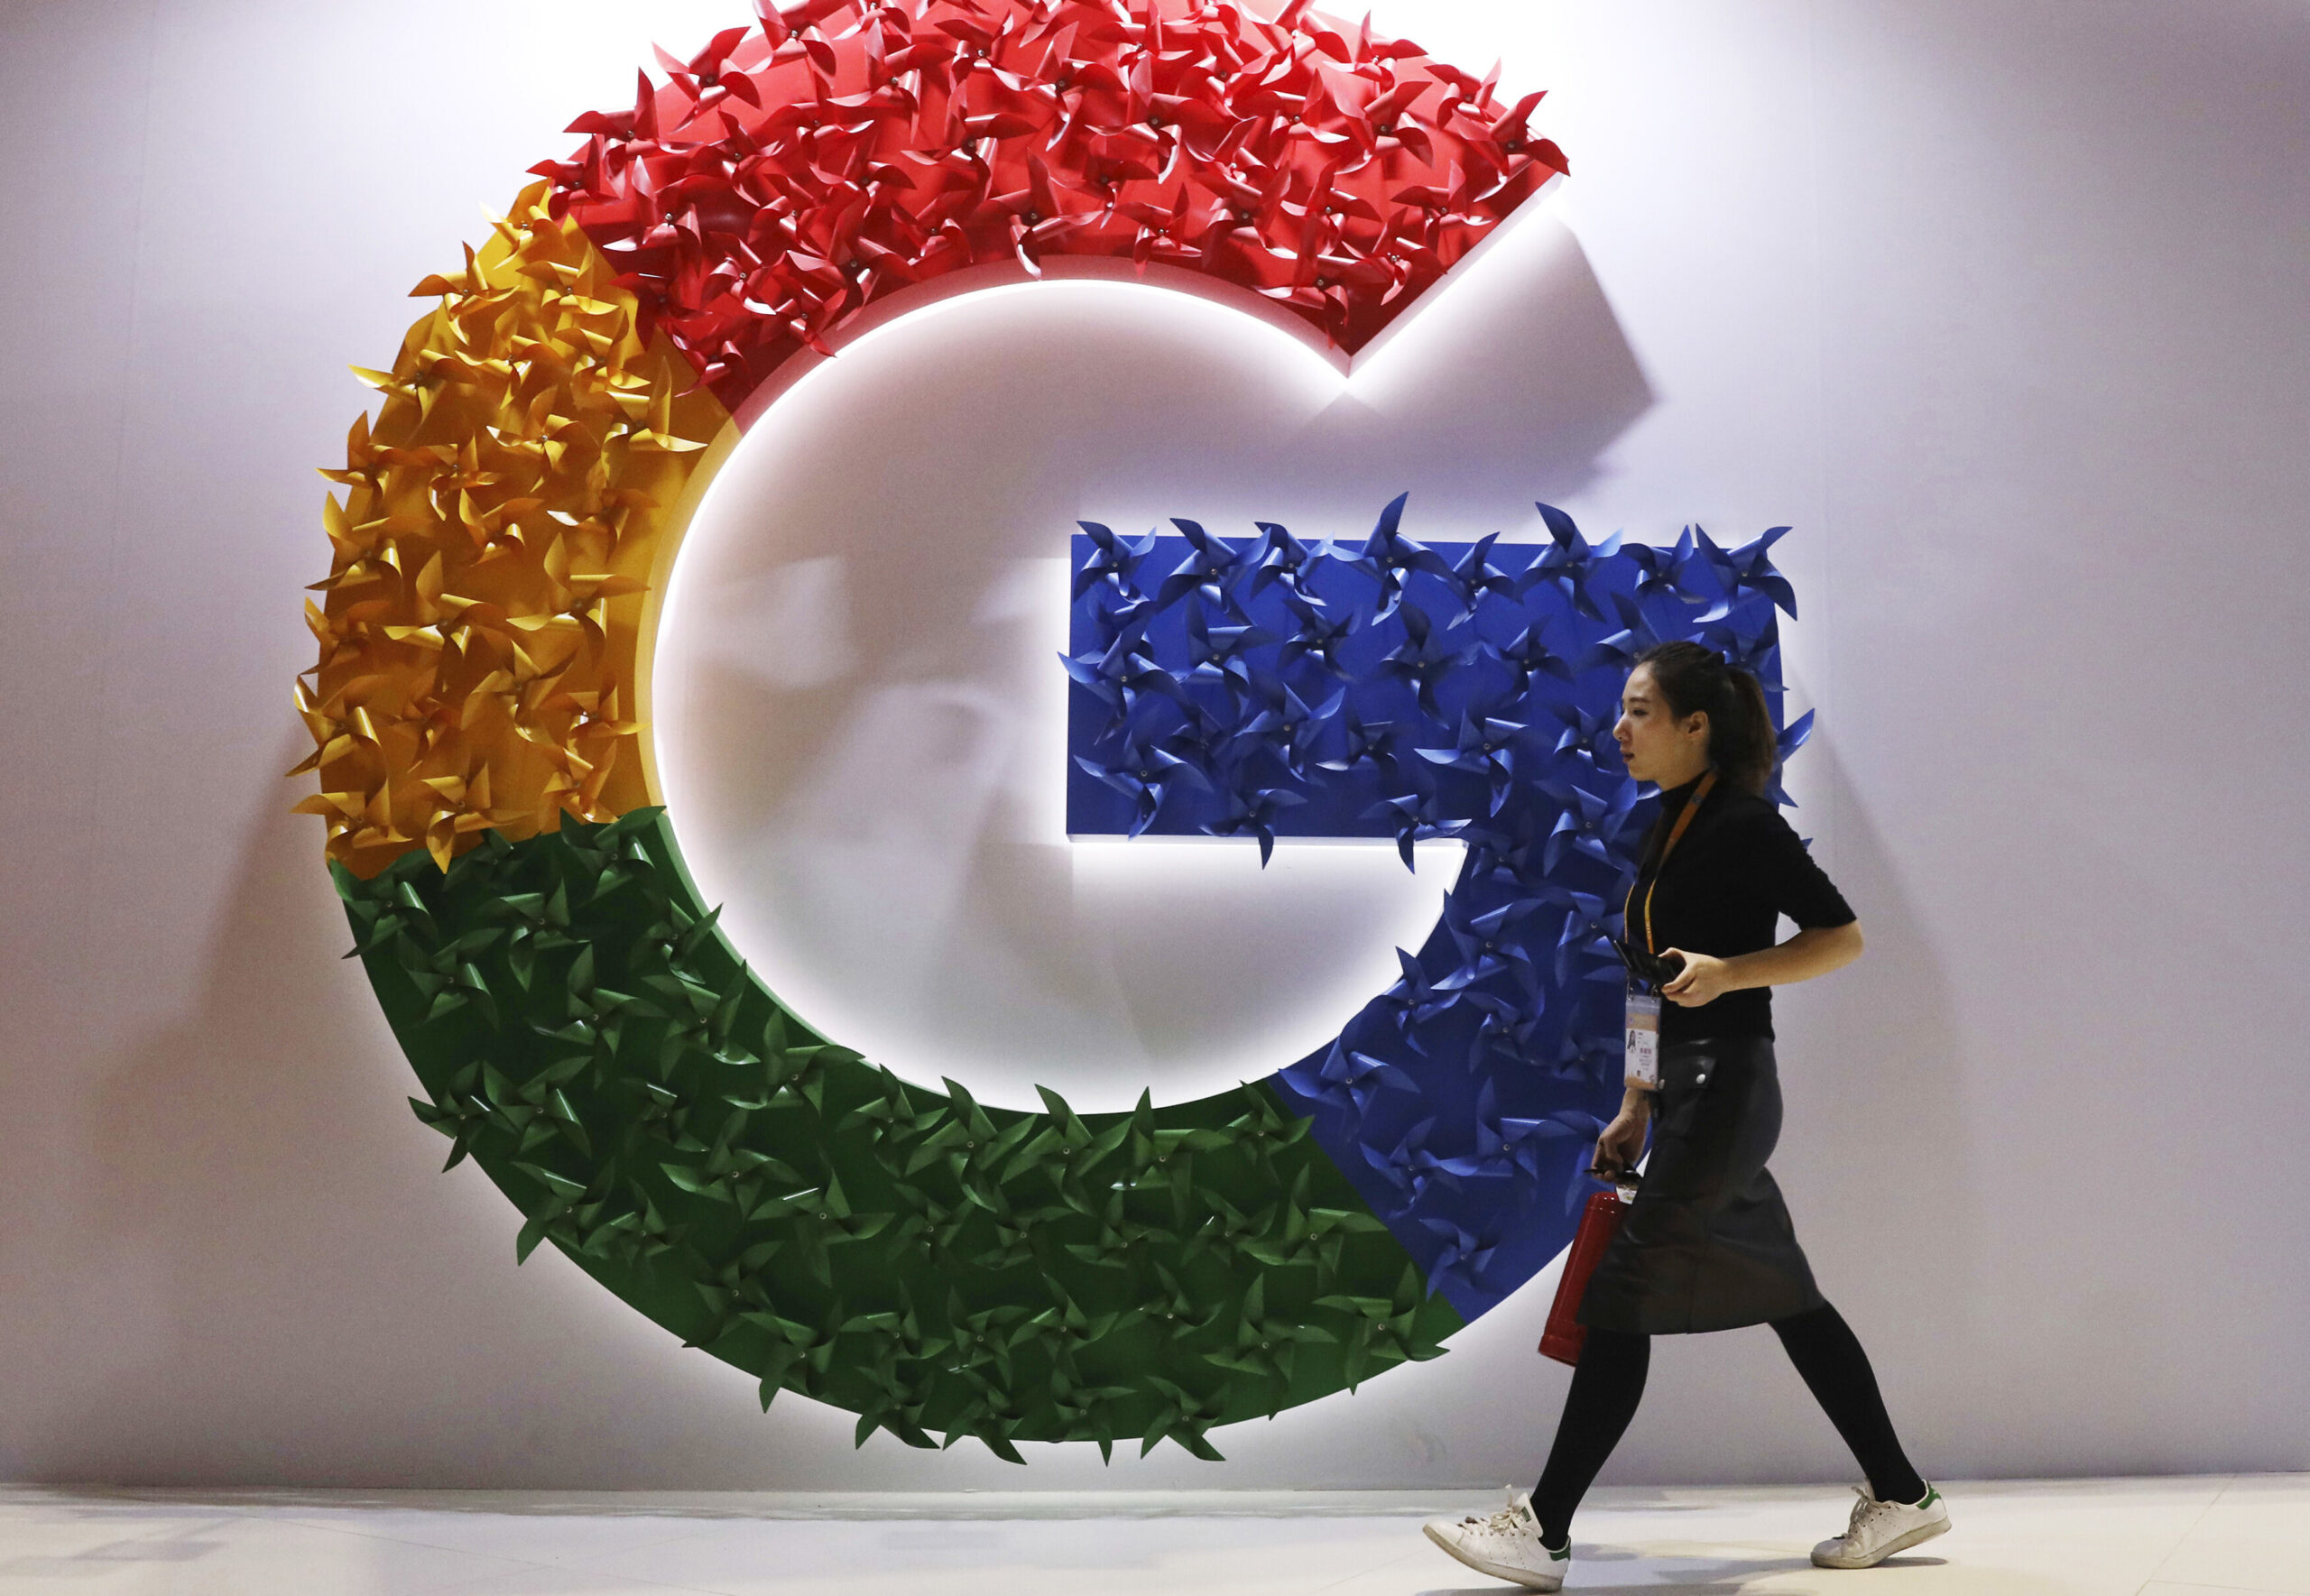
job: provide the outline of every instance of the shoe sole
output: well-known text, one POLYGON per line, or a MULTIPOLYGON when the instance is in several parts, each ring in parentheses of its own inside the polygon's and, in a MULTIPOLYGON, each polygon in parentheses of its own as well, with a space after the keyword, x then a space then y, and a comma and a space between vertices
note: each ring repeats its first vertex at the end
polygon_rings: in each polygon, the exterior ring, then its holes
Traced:
POLYGON ((1895 1539, 1868 1559, 1840 1559, 1825 1557, 1816 1553, 1811 1557, 1814 1566, 1832 1569, 1854 1570, 1873 1567, 1886 1559, 1947 1532, 1951 1527, 1948 1519, 1945 1518, 1937 1522, 1922 1526, 1895 1539))
POLYGON ((1540 1575, 1499 1564, 1469 1554, 1438 1535, 1432 1527, 1423 1525, 1423 1533, 1433 1544, 1463 1564, 1490 1576, 1539 1592, 1561 1591, 1564 1575, 1558 1573, 1540 1575))

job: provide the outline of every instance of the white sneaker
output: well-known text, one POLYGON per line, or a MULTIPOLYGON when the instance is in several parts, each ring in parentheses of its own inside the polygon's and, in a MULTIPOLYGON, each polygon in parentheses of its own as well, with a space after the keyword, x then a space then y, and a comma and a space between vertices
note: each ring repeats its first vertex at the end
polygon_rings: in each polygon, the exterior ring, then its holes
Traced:
POLYGON ((1561 1553, 1553 1553, 1542 1545, 1539 1527, 1529 1506, 1529 1493, 1509 1488, 1506 1507, 1487 1516, 1470 1516, 1461 1519, 1434 1518, 1422 1526, 1427 1537, 1461 1563, 1482 1573, 1541 1592, 1559 1591, 1570 1563, 1569 1542, 1561 1553))
POLYGON ((1853 1510, 1847 1531, 1842 1536, 1820 1543, 1813 1550, 1810 1560, 1817 1567, 1842 1569, 1870 1568, 1890 1556, 1948 1531, 1950 1518, 1939 1491, 1928 1484, 1925 1497, 1916 1504, 1901 1504, 1876 1499, 1866 1486, 1854 1488, 1860 1499, 1853 1510))

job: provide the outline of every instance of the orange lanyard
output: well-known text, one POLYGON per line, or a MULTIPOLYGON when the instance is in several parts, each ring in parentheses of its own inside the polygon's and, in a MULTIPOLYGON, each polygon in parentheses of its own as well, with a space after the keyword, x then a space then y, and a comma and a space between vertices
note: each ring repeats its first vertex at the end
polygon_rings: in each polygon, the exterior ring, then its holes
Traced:
MULTIPOLYGON (((1652 899, 1660 874, 1670 853, 1679 841, 1716 780, 1717 772, 1712 769, 1706 772, 1679 814, 1665 843, 1651 881, 1647 888, 1643 914, 1646 953, 1656 954, 1650 912, 1652 899)), ((1623 920, 1626 925, 1633 902, 1634 882, 1624 903, 1623 920)))

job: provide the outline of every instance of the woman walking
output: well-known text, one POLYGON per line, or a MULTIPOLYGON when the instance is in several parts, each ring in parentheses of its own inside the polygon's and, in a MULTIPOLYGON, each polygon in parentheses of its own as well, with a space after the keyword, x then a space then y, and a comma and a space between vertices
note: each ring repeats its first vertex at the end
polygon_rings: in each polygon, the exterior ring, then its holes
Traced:
POLYGON ((1844 1533, 1815 1547, 1811 1560, 1823 1568, 1865 1568, 1948 1529, 1946 1507, 1903 1454, 1862 1344, 1816 1287, 1775 1181, 1765 1167, 1781 1124, 1769 988, 1827 973, 1860 956, 1863 938, 1853 911, 1764 794, 1776 760, 1776 738, 1758 680, 1698 643, 1677 641, 1646 650, 1629 677, 1615 735, 1630 774, 1661 789, 1661 804, 1626 906, 1623 936, 1637 965, 1656 955, 1664 964, 1659 1001, 1631 978, 1630 1026, 1640 1036, 1649 1001, 1658 1015, 1657 1060, 1632 1041, 1624 1105, 1598 1141, 1597 1172, 1622 1176, 1642 1157, 1649 1128, 1653 1152, 1631 1209, 1588 1283, 1578 1316, 1587 1332, 1551 1452, 1537 1486, 1490 1517, 1429 1521, 1428 1536, 1466 1565, 1538 1591, 1558 1591, 1569 1564, 1572 1514, 1635 1415, 1647 1375, 1650 1337, 1769 1324, 1869 1479, 1844 1533), (1778 916, 1786 913, 1800 929, 1776 946, 1778 916))

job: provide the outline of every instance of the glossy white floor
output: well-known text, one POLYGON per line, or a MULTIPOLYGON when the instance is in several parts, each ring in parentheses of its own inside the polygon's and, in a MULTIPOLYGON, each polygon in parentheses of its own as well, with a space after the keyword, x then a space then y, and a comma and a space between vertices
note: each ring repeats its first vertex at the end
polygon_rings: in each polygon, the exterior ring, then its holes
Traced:
MULTIPOLYGON (((1416 1527, 1425 1514, 1493 1504, 1478 1496, 1212 1492, 1132 1497, 1037 1496, 550 1495, 532 1493, 191 1492, 0 1486, 0 1596, 41 1592, 326 1596, 664 1596, 668 1592, 975 1596, 1117 1596, 1179 1591, 1203 1596, 1424 1596, 1504 1588, 1477 1579, 1428 1545, 1416 1527)), ((1956 1528, 1871 1574, 1814 1571, 1805 1556, 1812 1542, 1842 1527, 1847 1501, 1826 1488, 1600 1490, 1582 1515, 1569 1589, 1730 1596, 1734 1592, 1965 1593, 1969 1596, 2204 1596, 2254 1591, 2310 1596, 2310 1475, 1947 1485, 1956 1528)))

